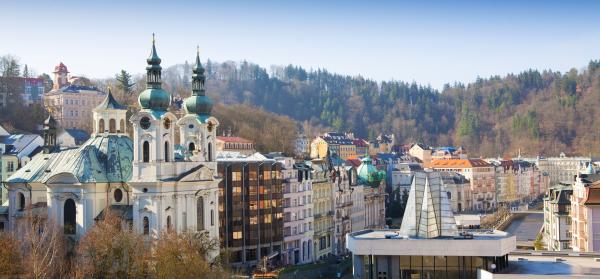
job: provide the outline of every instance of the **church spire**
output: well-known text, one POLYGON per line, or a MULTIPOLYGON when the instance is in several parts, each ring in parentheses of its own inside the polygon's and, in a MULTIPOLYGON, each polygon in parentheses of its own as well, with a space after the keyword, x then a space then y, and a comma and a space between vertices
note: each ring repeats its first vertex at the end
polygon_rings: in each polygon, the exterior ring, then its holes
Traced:
POLYGON ((142 109, 148 109, 158 111, 167 111, 170 105, 171 99, 171 95, 161 88, 161 75, 162 69, 160 65, 161 61, 157 53, 155 43, 155 37, 153 33, 151 53, 147 60, 147 88, 139 96, 138 101, 142 109))
POLYGON ((197 53, 195 65, 193 69, 192 82, 192 91, 191 96, 185 99, 184 103, 184 107, 185 111, 189 114, 196 114, 200 116, 206 117, 210 116, 211 111, 213 106, 213 102, 205 93, 205 80, 206 82, 205 70, 202 65, 199 54, 199 47, 197 47, 197 53))
POLYGON ((147 88, 161 88, 161 71, 162 69, 160 65, 161 64, 161 60, 158 55, 156 50, 155 41, 155 36, 153 32, 152 42, 152 46, 150 55, 147 60, 148 67, 146 67, 147 73, 147 88))
POLYGON ((197 48, 197 53, 195 65, 193 69, 192 82, 192 95, 195 96, 204 96, 205 94, 205 82, 206 78, 204 74, 205 70, 202 65, 201 62, 199 54, 199 45, 197 48))

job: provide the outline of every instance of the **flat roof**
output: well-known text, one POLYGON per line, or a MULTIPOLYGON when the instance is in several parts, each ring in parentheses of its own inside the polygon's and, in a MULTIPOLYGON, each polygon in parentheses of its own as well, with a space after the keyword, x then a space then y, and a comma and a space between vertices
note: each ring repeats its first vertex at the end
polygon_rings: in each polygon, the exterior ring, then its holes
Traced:
POLYGON ((474 237, 470 238, 458 236, 446 236, 434 238, 423 238, 403 236, 399 234, 397 230, 365 230, 352 233, 346 235, 346 246, 354 255, 420 256, 504 256, 516 249, 516 237, 510 233, 494 230, 457 230, 460 232, 469 232, 474 237))

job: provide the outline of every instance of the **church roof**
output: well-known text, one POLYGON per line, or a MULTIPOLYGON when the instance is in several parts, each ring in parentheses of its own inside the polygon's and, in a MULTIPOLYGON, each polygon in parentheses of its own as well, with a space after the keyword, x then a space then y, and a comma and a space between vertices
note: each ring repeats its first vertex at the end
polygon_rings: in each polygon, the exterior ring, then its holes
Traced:
POLYGON ((111 93, 110 88, 109 91, 106 97, 103 101, 103 102, 98 105, 94 110, 97 111, 113 109, 114 110, 125 110, 128 108, 118 103, 111 93))
POLYGON ((30 162, 7 179, 9 183, 45 183, 50 179, 58 175, 69 174, 76 178, 80 183, 125 182, 130 181, 132 173, 133 145, 131 139, 123 136, 109 135, 110 136, 96 137, 90 139, 80 147, 47 154, 41 153, 34 156, 30 162))

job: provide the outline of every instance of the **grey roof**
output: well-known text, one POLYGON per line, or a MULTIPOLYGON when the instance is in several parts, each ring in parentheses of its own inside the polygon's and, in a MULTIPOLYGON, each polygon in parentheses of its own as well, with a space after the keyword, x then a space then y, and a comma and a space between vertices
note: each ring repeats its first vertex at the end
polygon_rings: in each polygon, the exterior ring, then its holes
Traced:
POLYGON ((123 136, 110 135, 108 136, 100 136, 90 139, 84 144, 77 148, 62 150, 58 152, 49 154, 41 153, 35 156, 29 163, 19 170, 8 179, 9 183, 25 182, 30 183, 34 182, 45 183, 54 176, 60 174, 71 174, 81 183, 108 182, 126 182, 130 180, 132 173, 133 145, 130 138, 123 136))
POLYGON ((79 129, 64 129, 64 132, 68 134, 75 139, 76 144, 78 144, 82 143, 86 141, 90 138, 90 136, 86 131, 79 129))
POLYGON ((110 90, 103 102, 98 105, 94 110, 96 111, 103 110, 112 109, 121 110, 125 110, 128 108, 127 107, 120 104, 116 101, 112 94, 110 90))
POLYGON ((39 135, 31 134, 14 134, 16 135, 4 136, 0 136, 0 143, 6 144, 6 149, 3 154, 12 155, 17 155, 21 153, 26 147, 33 143, 35 139, 40 137, 39 135))

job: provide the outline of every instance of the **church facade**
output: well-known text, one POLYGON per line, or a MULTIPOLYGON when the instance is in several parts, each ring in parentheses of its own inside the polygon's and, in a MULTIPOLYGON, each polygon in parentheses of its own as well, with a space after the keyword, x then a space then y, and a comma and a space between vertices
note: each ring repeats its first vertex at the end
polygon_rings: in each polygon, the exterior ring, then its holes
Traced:
POLYGON ((221 180, 216 172, 215 149, 216 129, 220 123, 211 114, 213 102, 205 95, 205 80, 204 69, 197 54, 192 80, 192 95, 184 101, 186 114, 179 119, 168 110, 171 103, 171 95, 161 87, 161 63, 153 40, 150 56, 147 60, 147 88, 139 94, 140 111, 126 119, 127 108, 116 101, 110 92, 102 103, 93 110, 93 133, 90 139, 79 147, 59 150, 56 140, 58 123, 51 116, 44 123, 44 152, 35 156, 30 163, 8 178, 9 200, 9 229, 16 229, 18 221, 31 213, 48 219, 62 227, 65 234, 79 238, 109 211, 120 217, 132 229, 150 238, 159 237, 161 231, 169 230, 202 232, 212 239, 219 236, 218 207, 218 185, 221 180), (126 121, 131 122, 133 127, 133 139, 128 138, 126 121))

